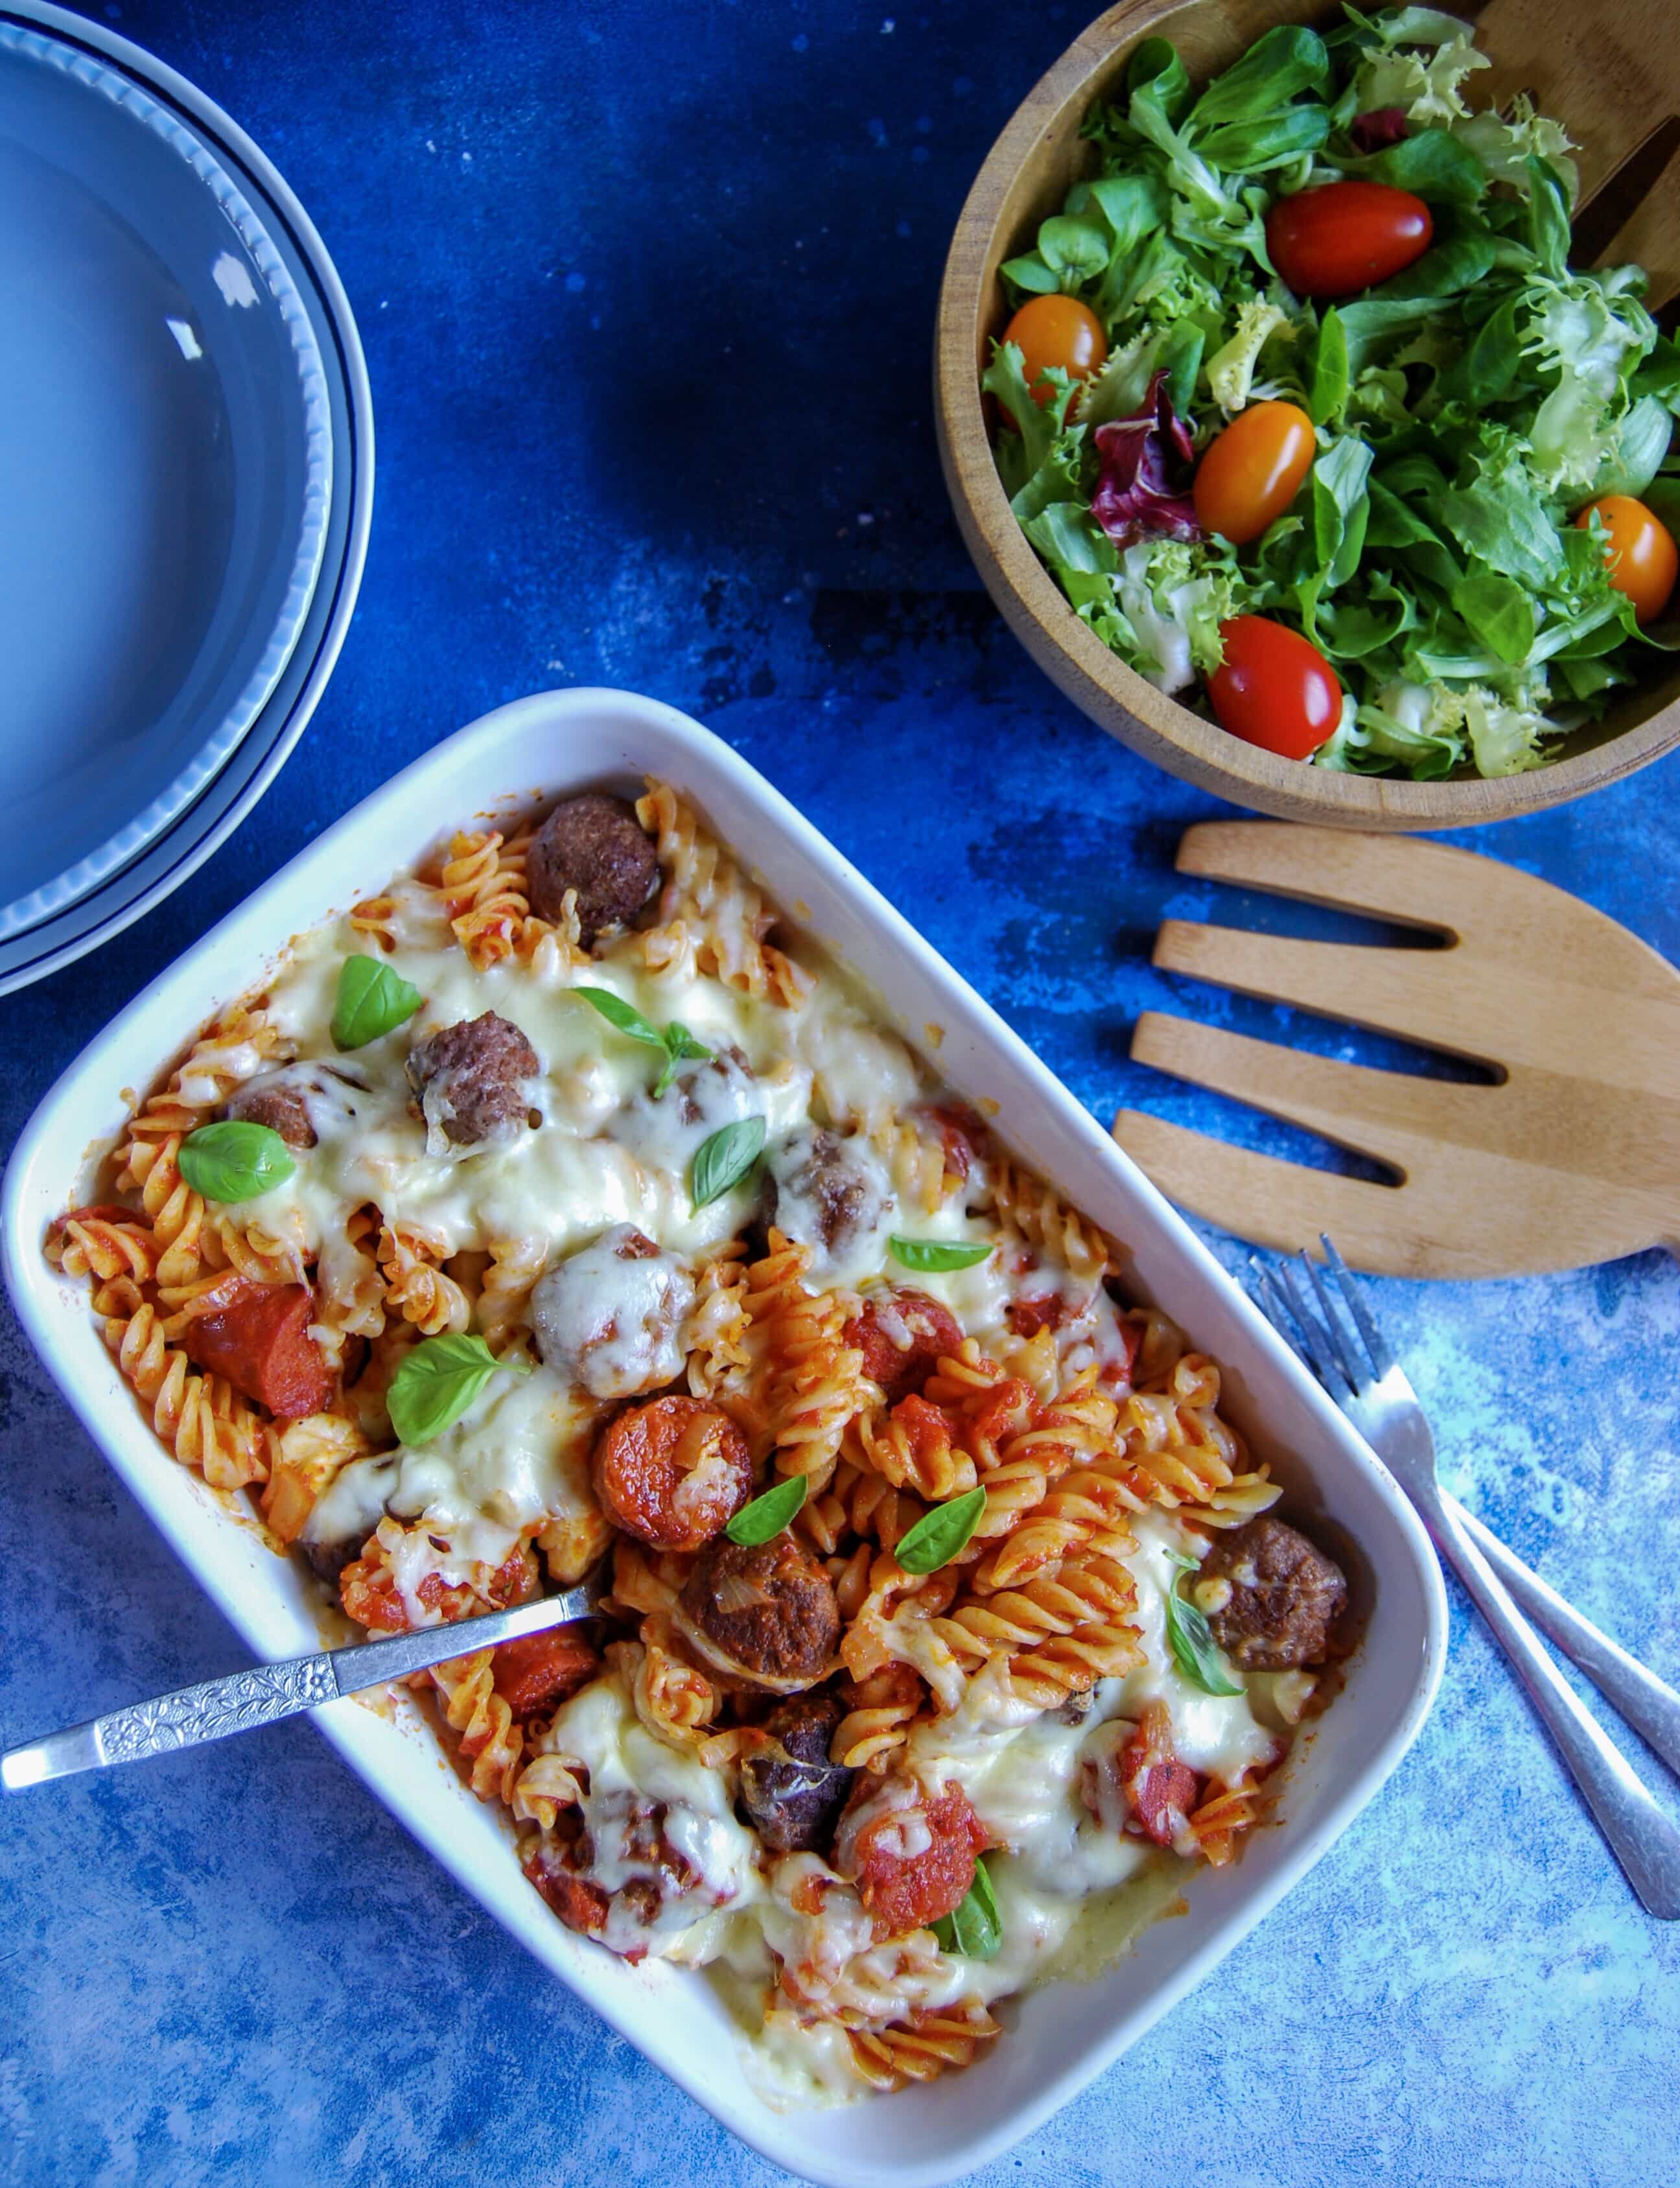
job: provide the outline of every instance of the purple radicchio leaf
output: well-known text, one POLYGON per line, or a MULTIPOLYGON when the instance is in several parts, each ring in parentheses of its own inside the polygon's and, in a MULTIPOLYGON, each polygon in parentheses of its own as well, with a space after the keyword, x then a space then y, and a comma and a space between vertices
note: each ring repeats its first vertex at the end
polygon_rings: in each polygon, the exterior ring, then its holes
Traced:
POLYGON ((1166 385, 1168 375, 1159 370, 1152 378, 1142 408, 1130 417, 1097 426, 1093 438, 1100 468, 1091 505, 1095 520, 1118 546, 1128 545, 1146 533, 1193 541, 1204 536, 1188 491, 1194 468, 1193 443, 1187 425, 1175 415, 1166 385))
POLYGON ((1350 127, 1350 137, 1358 153, 1367 157, 1401 142, 1410 134, 1407 110, 1397 106, 1369 110, 1356 116, 1350 127))

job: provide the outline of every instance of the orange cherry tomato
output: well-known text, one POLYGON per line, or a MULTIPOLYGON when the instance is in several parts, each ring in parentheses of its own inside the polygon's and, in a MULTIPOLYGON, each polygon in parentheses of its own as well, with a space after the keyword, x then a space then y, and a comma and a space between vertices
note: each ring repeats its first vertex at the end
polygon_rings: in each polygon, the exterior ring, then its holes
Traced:
POLYGON ((1587 528, 1595 510, 1609 534, 1604 554, 1611 585, 1632 601, 1638 622, 1644 624, 1660 616, 1668 603, 1680 571, 1680 555, 1672 533, 1643 503, 1630 496, 1614 494, 1600 498, 1581 511, 1575 522, 1579 528, 1587 528))
POLYGON ((1017 344, 1023 352, 1024 375, 1036 403, 1042 408, 1051 401, 1053 391, 1048 384, 1040 385, 1040 375, 1052 367, 1065 369, 1075 381, 1085 378, 1102 367, 1108 357, 1108 344, 1101 322, 1088 307, 1074 297, 1057 294, 1033 296, 1015 313, 1006 330, 1005 341, 1017 344))
POLYGON ((1232 735, 1288 758, 1305 759, 1332 735, 1340 719, 1343 695, 1339 681, 1326 659, 1305 637, 1278 623, 1253 615, 1228 619, 1221 625, 1224 664, 1209 678, 1209 694, 1218 722, 1232 735))
POLYGON ((1423 255, 1433 238, 1433 221, 1428 205, 1411 193, 1374 182, 1350 179, 1279 198, 1266 217, 1267 249, 1278 275, 1296 295, 1321 298, 1344 297, 1392 278, 1423 255))
POLYGON ((1314 428, 1306 414, 1291 403, 1266 400, 1243 409, 1209 445, 1196 472, 1192 490, 1196 514, 1203 527, 1241 546, 1255 539, 1289 506, 1311 465, 1316 451, 1314 428))

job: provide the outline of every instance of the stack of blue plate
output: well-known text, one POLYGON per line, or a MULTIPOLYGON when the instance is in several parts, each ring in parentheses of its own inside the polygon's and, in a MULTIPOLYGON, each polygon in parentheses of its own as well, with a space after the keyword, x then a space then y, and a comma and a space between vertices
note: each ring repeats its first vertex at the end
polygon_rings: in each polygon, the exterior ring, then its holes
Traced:
POLYGON ((129 42, 56 7, 0 5, 0 994, 42 977, 115 936, 184 880, 236 827, 273 779, 313 712, 347 631, 364 560, 374 478, 371 405, 360 341, 337 274, 300 204, 258 149, 201 93, 129 42))

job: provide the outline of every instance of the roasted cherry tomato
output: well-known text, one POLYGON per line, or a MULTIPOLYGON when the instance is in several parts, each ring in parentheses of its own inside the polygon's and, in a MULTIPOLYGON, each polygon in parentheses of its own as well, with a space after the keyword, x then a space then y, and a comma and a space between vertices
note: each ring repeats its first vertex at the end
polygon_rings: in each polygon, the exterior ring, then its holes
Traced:
POLYGON ((1643 503, 1626 495, 1611 494, 1596 500, 1577 516, 1576 526, 1586 529, 1596 510, 1609 534, 1605 554, 1610 584, 1632 601, 1638 622, 1644 624, 1660 616, 1667 605, 1680 572, 1680 556, 1671 533, 1643 503))
POLYGON ((1266 617, 1243 616, 1226 620, 1220 627, 1225 661, 1209 680, 1209 694, 1218 721, 1232 735, 1286 758, 1305 759, 1333 734, 1340 718, 1343 694, 1339 680, 1325 658, 1304 636, 1266 617))
POLYGON ((1278 275, 1296 295, 1330 299, 1345 296, 1392 278, 1423 255, 1433 238, 1433 221, 1428 205, 1409 192, 1369 181, 1347 180, 1278 199, 1266 217, 1267 248, 1278 275))
POLYGON ((1201 525, 1240 546, 1256 539, 1289 505, 1311 465, 1316 450, 1313 425, 1305 412, 1287 402, 1259 402, 1241 411, 1213 442, 1201 460, 1193 482, 1193 504, 1201 525))
POLYGON ((1057 294, 1035 296, 1021 307, 1010 321, 1004 339, 1022 349, 1025 379, 1040 408, 1050 403, 1053 391, 1048 384, 1040 385, 1040 375, 1048 369, 1060 367, 1080 381, 1101 369, 1108 357, 1108 344, 1101 322, 1087 306, 1072 296, 1057 294))

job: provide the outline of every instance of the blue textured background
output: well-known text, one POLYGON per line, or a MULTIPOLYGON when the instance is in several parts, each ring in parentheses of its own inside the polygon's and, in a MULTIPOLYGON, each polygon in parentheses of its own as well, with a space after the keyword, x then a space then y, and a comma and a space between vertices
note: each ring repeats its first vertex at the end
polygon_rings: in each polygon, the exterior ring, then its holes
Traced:
MULTIPOLYGON (((1142 1007, 1180 1007, 1349 1054, 1384 1049, 1153 974, 1147 939, 1164 913, 1209 914, 1215 895, 1170 873, 1180 829, 1219 807, 1136 760, 1063 703, 1009 639, 978 589, 947 512, 932 443, 927 382, 934 297, 944 243, 970 177, 1012 104, 1082 22, 1085 10, 977 0, 924 14, 799 4, 303 6, 133 4, 104 14, 204 86, 270 151, 310 208, 342 273, 368 345, 381 445, 373 546, 355 626, 314 725, 255 818, 176 899, 98 956, 0 1006, 7 1141, 61 1067, 132 993, 329 820, 448 730, 499 702, 555 683, 602 680, 653 691, 708 720, 795 800, 992 1000, 1106 1122, 1119 1098, 1294 1153, 1290 1134, 1127 1064, 1128 1027, 1142 1007)), ((296 1726, 8 1804, 0 1820, 0 2176, 10 2182, 646 2184, 777 2180, 523 1955, 415 1847, 306 1728, 296 1726)), ((1435 1715, 1393 1784, 1309 1880, 1187 2004, 986 2180, 1294 2187, 1367 2180, 1554 2188, 1643 2181, 1672 2158, 1680 2078, 1680 1942, 1641 1914, 1491 1647, 1455 1596, 1452 1660, 1435 1715)), ((1660 1254, 1568 1278, 1472 1287, 1382 1286, 1381 1307, 1442 1430, 1454 1484, 1559 1586, 1671 1676, 1680 1675, 1680 1610, 1671 1581, 1680 1283, 1660 1254)), ((0 1548, 0 1740, 234 1666, 241 1652, 104 1468, 8 1320, 0 1548)), ((1680 961, 1680 770, 1671 763, 1581 805, 1476 836, 1474 844, 1566 883, 1680 961)))

